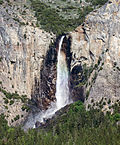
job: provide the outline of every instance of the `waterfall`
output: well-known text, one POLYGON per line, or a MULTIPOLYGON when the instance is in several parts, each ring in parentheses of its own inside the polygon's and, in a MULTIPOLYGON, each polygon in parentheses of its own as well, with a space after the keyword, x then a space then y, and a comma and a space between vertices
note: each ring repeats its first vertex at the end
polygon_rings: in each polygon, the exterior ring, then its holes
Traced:
POLYGON ((34 129, 36 121, 43 122, 44 122, 44 120, 52 117, 55 113, 57 111, 66 105, 70 103, 71 103, 69 99, 69 89, 68 84, 69 74, 67 66, 66 58, 66 54, 63 52, 62 48, 62 44, 65 36, 62 36, 60 41, 59 43, 59 47, 57 59, 57 72, 56 89, 56 102, 52 102, 50 107, 45 111, 44 110, 38 113, 34 114, 30 114, 27 121, 24 126, 24 129, 27 130, 28 128, 32 128, 33 127, 34 129))
POLYGON ((67 65, 66 61, 66 57, 65 53, 61 50, 63 41, 65 36, 62 36, 59 44, 58 58, 57 67, 57 74, 56 89, 56 103, 57 109, 59 109, 63 107, 69 103, 69 92, 68 81, 68 77, 69 77, 67 65))

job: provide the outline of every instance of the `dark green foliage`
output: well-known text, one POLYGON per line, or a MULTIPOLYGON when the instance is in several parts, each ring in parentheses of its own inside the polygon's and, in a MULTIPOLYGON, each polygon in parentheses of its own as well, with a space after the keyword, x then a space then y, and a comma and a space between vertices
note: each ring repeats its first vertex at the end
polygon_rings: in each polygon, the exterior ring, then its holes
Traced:
POLYGON ((1 88, 0 87, 0 92, 1 92, 5 95, 7 99, 11 100, 11 99, 15 100, 16 99, 20 99, 23 103, 27 103, 28 99, 26 95, 18 96, 20 95, 16 93, 18 92, 12 93, 8 92, 5 90, 1 88))
POLYGON ((6 98, 11 99, 12 99, 12 94, 8 92, 7 92, 4 90, 2 90, 2 91, 6 97, 6 98))
POLYGON ((23 110, 21 111, 25 111, 25 109, 27 113, 30 109, 31 108, 27 105, 23 105, 21 109, 23 110))
POLYGON ((14 104, 14 100, 10 100, 10 103, 8 104, 13 105, 14 104))
POLYGON ((9 102, 7 98, 4 98, 4 103, 6 104, 10 103, 9 102))
POLYGON ((7 108, 9 107, 4 105, 5 109, 9 109, 7 108))
MULTIPOLYGON (((91 111, 86 111, 83 104, 79 101, 69 106, 68 113, 64 113, 62 116, 58 116, 58 118, 50 124, 49 125, 47 129, 39 129, 37 130, 33 129, 27 130, 29 131, 25 133, 20 127, 8 127, 7 122, 4 118, 4 114, 0 116, 0 144, 17 145, 57 145, 68 144, 74 145, 72 144, 79 145, 109 145, 119 145, 120 141, 120 126, 116 126, 116 121, 120 121, 120 113, 115 111, 117 113, 113 113, 111 116, 109 112, 105 117, 104 114, 100 110, 94 109, 89 110, 91 111)), ((17 115, 14 120, 15 120, 19 119, 20 115, 17 115)))
POLYGON ((16 18, 12 18, 17 22, 20 22, 18 18, 14 17, 16 18))
POLYGON ((9 3, 11 2, 9 0, 5 0, 9 3))
POLYGON ((6 9, 7 14, 8 13, 8 9, 6 9))
POLYGON ((92 104, 94 101, 94 99, 92 99, 91 102, 92 104))
POLYGON ((90 103, 89 105, 88 103, 88 109, 92 108, 91 107, 90 103))
POLYGON ((65 0, 61 0, 65 2, 67 1, 65 0))
POLYGON ((0 117, 0 141, 6 134, 6 132, 8 128, 7 124, 7 120, 6 122, 4 114, 1 114, 0 117))
MULTIPOLYGON (((33 9, 35 12, 35 16, 37 17, 37 21, 36 26, 39 27, 41 25, 44 30, 49 32, 53 32, 54 34, 59 35, 63 33, 65 33, 73 30, 78 26, 83 23, 84 20, 86 15, 90 13, 96 6, 101 6, 107 2, 107 0, 88 0, 86 1, 91 2, 90 5, 82 7, 81 8, 81 3, 79 7, 80 8, 68 4, 68 6, 64 8, 65 7, 61 8, 58 5, 57 7, 61 9, 53 8, 51 8, 51 6, 46 4, 44 1, 36 0, 29 0, 31 1, 31 5, 33 9), (59 11, 63 11, 66 15, 67 11, 71 11, 72 13, 72 10, 76 10, 76 12, 78 16, 78 18, 67 18, 67 14, 66 17, 60 15, 59 11)), ((67 0, 62 0, 64 4, 64 2, 67 0)))
POLYGON ((0 62, 1 62, 3 58, 1 56, 0 58, 0 62))
POLYGON ((117 64, 117 62, 114 62, 114 68, 117 64))
POLYGON ((24 33, 24 39, 28 38, 27 37, 26 33, 25 35, 24 33))
POLYGON ((111 117, 112 122, 113 121, 120 121, 120 113, 117 113, 113 115, 111 117))
POLYGON ((103 98, 102 98, 99 103, 100 104, 102 104, 103 100, 103 98))
POLYGON ((89 67, 86 66, 86 64, 83 65, 83 70, 82 74, 83 78, 83 83, 82 81, 83 85, 88 81, 88 80, 90 76, 94 69, 94 67, 92 65, 89 67))
POLYGON ((99 65, 101 64, 99 63, 103 60, 102 59, 99 55, 98 64, 99 65))
POLYGON ((22 95, 21 98, 20 98, 23 103, 27 103, 28 100, 27 95, 22 95))
POLYGON ((96 71, 92 79, 92 81, 94 84, 97 77, 97 74, 96 71))
POLYGON ((99 70, 100 71, 104 68, 101 66, 99 70))
POLYGON ((91 5, 98 6, 99 5, 100 6, 104 5, 108 0, 84 0, 87 2, 91 2, 93 4, 91 5))
POLYGON ((106 102, 103 102, 103 105, 106 105, 106 102))
MULTIPOLYGON (((70 19, 66 19, 59 15, 59 12, 58 14, 57 9, 54 9, 44 3, 41 2, 36 0, 31 0, 31 5, 33 9, 35 12, 35 16, 36 16, 38 21, 36 25, 37 26, 39 26, 39 22, 42 27, 42 28, 48 32, 52 32, 57 35, 61 35, 60 34, 68 32, 74 29, 78 26, 83 23, 84 20, 86 15, 94 9, 90 6, 84 7, 78 10, 79 16, 79 18, 70 19)), ((68 9, 76 9, 72 6, 68 6, 68 9)), ((63 10, 64 12, 64 9, 63 10)))
POLYGON ((0 5, 2 5, 3 4, 3 0, 0 0, 0 5))
POLYGON ((22 15, 26 15, 26 11, 24 10, 22 13, 22 15))
MULTIPOLYGON (((56 11, 55 9, 52 9, 45 4, 37 1, 33 1, 31 0, 31 1, 33 8, 34 12, 35 10, 35 15, 37 18, 38 22, 41 22, 39 23, 43 26, 41 27, 48 32, 52 32, 59 35, 59 34, 63 34, 61 33, 72 30, 70 28, 75 26, 72 26, 74 24, 74 20, 73 19, 73 24, 72 24, 71 20, 65 20, 61 17, 59 15, 56 11)), ((38 23, 36 24, 38 27, 38 23)))
POLYGON ((18 120, 20 117, 21 116, 17 115, 16 116, 14 119, 14 121, 18 120))
POLYGON ((104 63, 104 61, 102 64, 103 67, 104 63))
POLYGON ((112 103, 111 102, 110 98, 108 101, 108 104, 112 103))
POLYGON ((25 23, 23 22, 19 22, 20 25, 25 25, 25 23))
POLYGON ((17 99, 19 95, 15 93, 10 93, 5 90, 1 88, 0 87, 0 91, 5 95, 7 99, 13 99, 11 98, 17 99))
POLYGON ((90 91, 87 91, 86 94, 86 101, 88 99, 90 91))
POLYGON ((19 18, 15 17, 16 18, 12 18, 21 25, 25 25, 25 23, 20 21, 19 18))
MULTIPOLYGON (((1 92, 5 95, 4 102, 6 104, 10 103, 9 104, 9 105, 13 105, 16 99, 17 100, 22 100, 20 101, 24 104, 23 105, 21 109, 24 111, 25 110, 28 112, 30 109, 30 107, 28 107, 28 103, 30 103, 30 101, 27 97, 27 95, 18 96, 20 95, 16 93, 18 92, 12 93, 10 93, 5 90, 1 88, 0 87, 0 92, 1 92)), ((8 109, 8 105, 7 108, 6 107, 6 106, 4 107, 7 109, 8 109)))
POLYGON ((98 64, 95 64, 94 69, 97 69, 98 68, 98 64))
POLYGON ((120 68, 119 67, 115 67, 119 70, 120 72, 120 68))

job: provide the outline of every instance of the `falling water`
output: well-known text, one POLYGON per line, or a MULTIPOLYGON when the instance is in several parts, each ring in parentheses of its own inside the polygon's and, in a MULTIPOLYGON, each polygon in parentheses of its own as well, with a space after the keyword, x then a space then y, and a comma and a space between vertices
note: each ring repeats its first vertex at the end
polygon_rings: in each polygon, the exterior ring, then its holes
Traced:
POLYGON ((59 109, 63 107, 69 103, 69 94, 68 79, 68 70, 66 61, 66 57, 65 53, 61 50, 63 41, 64 40, 64 36, 62 36, 59 44, 58 58, 57 69, 57 74, 56 89, 56 101, 57 109, 59 109))
POLYGON ((27 130, 28 128, 35 127, 35 125, 36 121, 43 122, 44 122, 44 119, 47 119, 52 117, 55 113, 57 111, 66 105, 72 102, 69 101, 69 91, 68 82, 69 76, 66 60, 66 56, 64 52, 62 50, 62 44, 65 36, 62 36, 59 44, 58 56, 57 60, 58 58, 57 67, 57 72, 56 89, 56 102, 52 102, 50 107, 45 111, 43 111, 33 115, 34 114, 30 114, 28 119, 24 126, 24 129, 27 130))

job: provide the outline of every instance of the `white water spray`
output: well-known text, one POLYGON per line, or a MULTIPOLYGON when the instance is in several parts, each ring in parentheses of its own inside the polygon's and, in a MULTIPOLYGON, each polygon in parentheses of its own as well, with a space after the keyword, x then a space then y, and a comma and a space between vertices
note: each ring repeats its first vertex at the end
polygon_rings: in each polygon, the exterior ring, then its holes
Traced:
POLYGON ((28 120, 24 126, 24 129, 27 130, 28 128, 35 127, 35 125, 36 121, 43 122, 44 122, 44 119, 47 119, 52 117, 55 113, 57 111, 68 104, 71 103, 69 99, 69 85, 68 87, 69 74, 67 66, 66 57, 65 53, 62 50, 62 44, 65 36, 62 36, 59 44, 58 56, 57 59, 58 59, 57 66, 57 72, 56 89, 56 102, 52 102, 50 107, 45 111, 43 111, 34 115, 30 114, 28 120))
POLYGON ((62 36, 59 44, 58 58, 57 69, 57 74, 56 89, 56 101, 57 109, 59 109, 63 107, 69 103, 69 92, 68 81, 69 77, 67 65, 66 60, 66 56, 62 50, 61 52, 62 47, 63 39, 64 41, 64 36, 62 36))

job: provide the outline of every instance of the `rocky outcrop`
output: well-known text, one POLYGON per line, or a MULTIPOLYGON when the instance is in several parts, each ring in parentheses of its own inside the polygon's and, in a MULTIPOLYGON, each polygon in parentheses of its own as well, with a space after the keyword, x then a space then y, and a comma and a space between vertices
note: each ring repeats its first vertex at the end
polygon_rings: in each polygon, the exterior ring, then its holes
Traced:
MULTIPOLYGON (((12 2, 6 2, 6 1, 1 5, 0 6, 0 88, 1 86, 2 90, 0 93, 0 113, 4 113, 7 117, 7 121, 8 120, 10 124, 14 125, 21 122, 27 114, 25 111, 22 111, 23 101, 19 100, 14 101, 14 104, 10 105, 6 101, 6 105, 5 102, 6 95, 5 91, 8 93, 15 93, 21 95, 19 96, 25 95, 23 96, 27 95, 27 98, 31 99, 31 95, 33 91, 36 81, 35 83, 35 78, 41 79, 40 78, 40 72, 44 58, 49 48, 49 46, 54 36, 36 27, 36 20, 28 7, 29 7, 29 5, 24 3, 21 3, 21 5, 16 2, 10 1, 12 2), (13 119, 18 115, 20 115, 19 120, 15 121, 17 119, 13 119), (21 117, 22 114, 22 119, 21 117)), ((8 101, 10 100, 7 97, 8 101)))
MULTIPOLYGON (((77 80, 81 79, 80 80, 78 84, 77 84, 79 88, 83 87, 84 85, 86 94, 86 98, 85 102, 86 108, 90 108, 90 105, 95 107, 102 108, 103 111, 107 111, 111 109, 112 104, 117 103, 119 102, 120 98, 120 80, 119 82, 120 74, 120 2, 117 0, 108 0, 110 1, 97 10, 95 10, 89 14, 86 18, 84 24, 75 29, 75 31, 70 34, 72 38, 72 47, 71 45, 72 56, 71 71, 75 70, 76 66, 82 66, 83 73, 82 73, 78 71, 77 76, 78 76, 77 80), (83 74, 87 80, 83 81, 82 81, 81 77, 82 78, 83 74)), ((78 69, 80 70, 82 68, 81 67, 78 69)))

